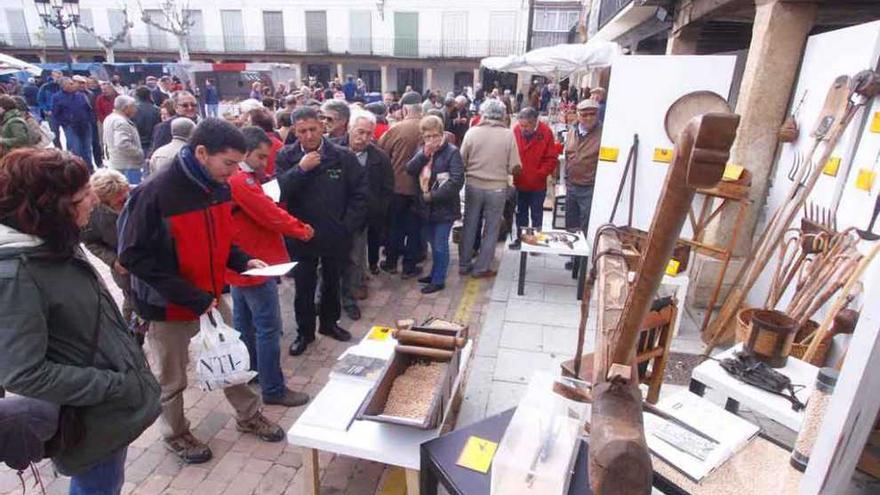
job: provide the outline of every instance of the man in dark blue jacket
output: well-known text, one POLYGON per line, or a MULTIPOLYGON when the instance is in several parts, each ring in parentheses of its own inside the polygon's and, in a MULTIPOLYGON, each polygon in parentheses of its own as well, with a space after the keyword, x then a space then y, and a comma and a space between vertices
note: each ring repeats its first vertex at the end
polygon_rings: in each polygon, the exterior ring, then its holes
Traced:
POLYGON ((218 117, 219 109, 219 93, 213 79, 207 79, 205 83, 204 102, 206 107, 205 112, 206 117, 218 117))
POLYGON ((336 324, 341 314, 339 286, 341 270, 349 258, 353 234, 363 228, 366 220, 368 195, 368 185, 366 173, 352 152, 331 142, 323 137, 324 128, 313 108, 301 107, 291 115, 296 141, 279 150, 276 161, 276 170, 281 191, 281 199, 291 214, 314 228, 314 237, 308 242, 289 240, 288 247, 292 260, 299 262, 293 271, 296 286, 295 311, 299 334, 290 348, 291 355, 301 355, 315 338, 316 317, 319 323, 318 332, 340 341, 350 341, 351 334, 336 324), (317 269, 320 264, 322 272, 320 315, 316 312, 315 295, 317 284, 317 269))
POLYGON ((92 158, 92 122, 95 118, 94 114, 85 94, 79 90, 78 84, 69 78, 63 78, 61 84, 62 90, 54 95, 52 99, 52 116, 64 132, 68 150, 83 159, 89 168, 93 169, 92 158))
POLYGON ((44 84, 40 87, 37 98, 39 106, 44 118, 48 119, 50 127, 55 136, 54 141, 54 146, 61 149, 59 126, 56 119, 52 115, 53 96, 61 91, 60 82, 63 76, 62 72, 58 71, 52 71, 50 76, 44 84))
POLYGON ((38 101, 39 87, 36 83, 34 78, 29 78, 27 82, 23 87, 22 91, 22 95, 25 99, 29 108, 29 113, 39 122, 43 121, 38 101))

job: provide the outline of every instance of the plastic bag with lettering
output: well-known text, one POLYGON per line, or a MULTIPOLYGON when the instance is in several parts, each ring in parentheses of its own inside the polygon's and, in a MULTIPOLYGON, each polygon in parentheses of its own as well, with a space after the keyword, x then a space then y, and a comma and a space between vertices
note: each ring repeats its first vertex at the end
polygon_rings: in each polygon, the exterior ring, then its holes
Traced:
POLYGON ((199 387, 203 390, 209 391, 246 383, 256 376, 256 372, 250 370, 250 359, 246 345, 240 338, 239 332, 225 324, 220 314, 215 308, 200 317, 200 332, 190 341, 190 354, 196 358, 196 375, 199 387))

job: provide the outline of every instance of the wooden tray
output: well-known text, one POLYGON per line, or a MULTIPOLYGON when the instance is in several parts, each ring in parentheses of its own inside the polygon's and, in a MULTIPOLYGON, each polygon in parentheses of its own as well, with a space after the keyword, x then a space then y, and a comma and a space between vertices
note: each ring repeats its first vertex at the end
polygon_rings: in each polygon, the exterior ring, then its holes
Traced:
POLYGON ((438 427, 442 422, 444 412, 448 403, 452 398, 452 389, 459 371, 460 355, 460 350, 456 349, 448 364, 446 372, 435 388, 434 395, 426 416, 420 420, 382 414, 394 380, 416 361, 432 361, 432 359, 395 352, 373 389, 365 401, 358 414, 358 419, 362 419, 408 426, 426 430, 438 427))

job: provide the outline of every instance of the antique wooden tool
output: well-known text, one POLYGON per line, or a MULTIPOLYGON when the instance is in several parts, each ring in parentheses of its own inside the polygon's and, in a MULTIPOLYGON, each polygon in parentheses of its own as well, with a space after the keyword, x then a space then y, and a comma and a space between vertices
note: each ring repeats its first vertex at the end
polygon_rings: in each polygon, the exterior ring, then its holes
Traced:
POLYGON ((411 345, 442 349, 452 350, 456 348, 462 348, 466 343, 466 339, 457 337, 433 334, 411 330, 396 330, 393 335, 401 345, 411 345))
POLYGON ((641 399, 633 366, 640 324, 648 313, 689 211, 696 189, 714 186, 722 177, 739 121, 739 116, 732 114, 709 113, 692 119, 677 137, 672 159, 637 273, 616 328, 609 335, 598 334, 596 352, 597 381, 594 385, 589 464, 589 476, 593 492, 599 495, 622 494, 635 495, 651 493, 652 469, 644 434, 641 399))
POLYGON ((880 234, 874 233, 873 231, 875 223, 880 212, 880 192, 878 192, 877 197, 872 215, 869 223, 866 230, 859 229, 857 232, 860 237, 865 240, 870 241, 875 241, 880 239, 880 234))
POLYGON ((397 345, 394 350, 399 353, 434 359, 438 361, 448 361, 452 359, 454 353, 450 350, 446 350, 427 347, 401 345, 397 345))
POLYGON ((753 250, 746 259, 733 284, 733 288, 703 338, 708 343, 703 353, 708 355, 715 346, 724 339, 732 328, 730 324, 751 289, 763 271, 796 215, 806 201, 822 173, 824 167, 841 136, 854 117, 880 90, 880 75, 871 69, 857 74, 852 78, 845 76, 838 77, 827 94, 825 104, 812 134, 814 142, 808 155, 807 166, 798 171, 787 197, 774 214, 753 250), (818 160, 811 160, 821 143, 825 144, 818 160))

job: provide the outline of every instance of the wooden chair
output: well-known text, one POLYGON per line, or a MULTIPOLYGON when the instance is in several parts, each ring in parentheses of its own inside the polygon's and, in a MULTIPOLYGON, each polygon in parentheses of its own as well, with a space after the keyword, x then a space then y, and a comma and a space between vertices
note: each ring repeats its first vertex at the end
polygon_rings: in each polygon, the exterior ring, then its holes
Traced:
MULTIPOLYGON (((670 297, 670 303, 658 310, 649 312, 643 321, 641 327, 635 362, 638 372, 640 383, 648 385, 647 401, 653 405, 657 402, 662 384, 672 339, 677 312, 677 302, 670 297)), ((593 353, 589 353, 582 356, 579 380, 591 381, 593 373, 593 353)), ((574 378, 574 359, 565 361, 561 365, 563 375, 574 378)))

